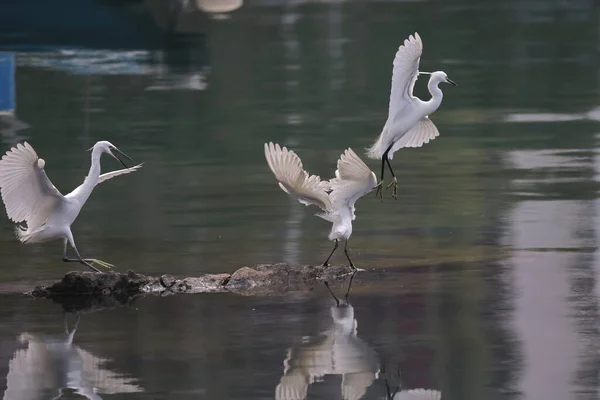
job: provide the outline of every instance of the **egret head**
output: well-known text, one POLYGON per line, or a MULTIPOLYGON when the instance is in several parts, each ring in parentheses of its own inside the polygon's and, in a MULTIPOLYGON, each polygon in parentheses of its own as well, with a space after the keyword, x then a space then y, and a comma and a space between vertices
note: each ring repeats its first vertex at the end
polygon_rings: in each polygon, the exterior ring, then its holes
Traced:
POLYGON ((432 75, 431 76, 430 80, 439 82, 443 83, 447 83, 451 84, 455 86, 459 86, 457 84, 450 79, 448 77, 446 73, 442 71, 436 71, 431 73, 425 72, 419 72, 420 76, 422 74, 432 75))
POLYGON ((98 141, 90 150, 94 149, 102 153, 106 153, 108 154, 117 160, 126 168, 128 168, 124 162, 116 155, 112 152, 114 151, 118 154, 120 154, 128 159, 133 162, 135 162, 129 156, 124 153, 111 143, 107 141, 98 141))

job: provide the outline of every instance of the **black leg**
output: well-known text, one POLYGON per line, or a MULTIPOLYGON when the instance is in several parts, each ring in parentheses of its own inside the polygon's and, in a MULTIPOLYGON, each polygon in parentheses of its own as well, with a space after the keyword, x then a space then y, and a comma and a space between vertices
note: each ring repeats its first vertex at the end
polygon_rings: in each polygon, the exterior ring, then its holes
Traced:
POLYGON ((383 198, 382 189, 382 188, 384 181, 385 164, 387 163, 388 167, 389 168, 393 178, 395 179, 395 176, 389 162, 388 155, 393 145, 393 142, 386 150, 383 154, 382 156, 381 173, 381 178, 379 184, 377 185, 376 198, 378 195, 381 199, 383 198))
POLYGON ((388 166, 389 170, 391 174, 394 179, 396 178, 392 168, 388 157, 387 156, 388 153, 386 152, 385 160, 388 166))
POLYGON ((64 262, 77 262, 81 263, 96 272, 102 272, 93 266, 86 260, 81 257, 75 245, 72 246, 78 258, 76 259, 71 259, 67 257, 67 239, 64 239, 63 258, 62 258, 64 262))
POLYGON ((344 252, 349 262, 349 264, 353 271, 355 271, 357 270, 353 263, 352 262, 349 256, 347 248, 348 241, 346 238, 345 249, 344 247, 344 252))
POLYGON ((328 282, 325 281, 324 283, 327 288, 329 292, 336 302, 336 306, 338 307, 340 306, 340 302, 339 300, 332 291, 329 286, 328 282))
POLYGON ((397 201, 397 179, 395 175, 391 166, 391 164, 388 157, 387 158, 388 153, 391 149, 391 145, 386 152, 385 155, 385 160, 388 166, 390 172, 392 176, 392 182, 386 187, 388 188, 392 187, 392 195, 397 201))
POLYGON ((357 271, 354 271, 350 279, 346 294, 345 293, 345 297, 346 303, 348 303, 348 299, 352 284, 354 277, 355 276, 357 271))
POLYGON ((323 266, 329 266, 329 261, 332 256, 338 247, 338 239, 335 239, 335 242, 334 247, 331 253, 324 263, 323 262, 323 266))
POLYGON ((402 385, 399 366, 397 371, 399 383, 396 387, 393 393, 391 390, 389 384, 387 380, 387 375, 386 373, 385 362, 381 369, 381 372, 383 376, 385 385, 386 387, 387 399, 389 400, 393 400, 394 396, 399 392, 402 386, 402 385))

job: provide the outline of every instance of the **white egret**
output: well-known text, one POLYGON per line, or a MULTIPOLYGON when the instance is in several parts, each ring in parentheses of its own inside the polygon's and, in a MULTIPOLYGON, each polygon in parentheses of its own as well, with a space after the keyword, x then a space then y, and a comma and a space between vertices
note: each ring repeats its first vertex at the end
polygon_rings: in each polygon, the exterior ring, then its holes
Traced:
POLYGON ((381 159, 381 180, 378 186, 376 194, 382 196, 381 191, 384 180, 384 171, 386 162, 394 180, 387 187, 393 187, 392 194, 397 200, 397 181, 389 160, 393 159, 393 153, 404 147, 420 147, 439 135, 437 128, 428 116, 439 108, 444 94, 438 86, 441 83, 448 83, 457 86, 443 71, 436 71, 431 73, 419 72, 418 68, 423 46, 420 36, 416 33, 405 40, 403 45, 397 50, 393 64, 393 72, 388 117, 381 133, 376 141, 367 151, 367 157, 374 159, 381 159), (427 101, 423 101, 413 95, 413 89, 419 74, 430 74, 428 88, 432 98, 427 101))
POLYGON ((105 267, 112 267, 112 265, 97 259, 83 259, 76 247, 70 227, 77 217, 82 207, 97 184, 119 175, 132 172, 140 168, 142 163, 129 169, 122 160, 111 152, 116 151, 132 161, 132 159, 107 141, 99 141, 91 149, 91 166, 88 174, 83 183, 69 194, 63 196, 50 181, 44 170, 45 161, 39 157, 29 143, 25 142, 10 149, 0 160, 0 192, 9 218, 17 224, 25 222, 27 228, 17 225, 15 232, 19 240, 24 243, 39 243, 59 239, 64 239, 63 262, 80 262, 95 271, 101 272, 90 263, 96 263, 105 267), (100 158, 103 153, 107 153, 120 162, 125 168, 100 175, 100 158), (78 258, 74 259, 67 258, 67 240, 78 258))
POLYGON ((352 222, 355 218, 355 202, 361 197, 373 190, 377 184, 377 177, 360 158, 349 148, 341 155, 337 163, 336 177, 328 181, 321 181, 320 176, 310 175, 303 169, 302 160, 292 151, 273 143, 264 144, 267 163, 278 181, 281 189, 304 205, 314 205, 320 208, 323 212, 315 215, 332 223, 332 228, 328 239, 335 242, 333 250, 323 265, 327 266, 330 259, 339 245, 338 241, 342 238, 346 239, 344 251, 352 269, 356 269, 350 259, 347 249, 348 240, 352 233, 352 222))

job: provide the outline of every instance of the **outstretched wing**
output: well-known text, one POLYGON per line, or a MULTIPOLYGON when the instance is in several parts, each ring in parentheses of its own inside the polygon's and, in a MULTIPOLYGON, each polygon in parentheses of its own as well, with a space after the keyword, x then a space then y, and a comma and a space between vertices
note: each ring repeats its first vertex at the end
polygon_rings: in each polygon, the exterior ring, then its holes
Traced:
POLYGON ((64 198, 48 178, 44 170, 45 163, 28 143, 25 142, 14 147, 5 154, 0 161, 0 192, 9 218, 15 222, 27 221, 28 230, 32 231, 42 226, 62 202, 64 198))
POLYGON ((395 394, 393 398, 395 400, 440 400, 442 396, 440 391, 428 389, 413 389, 411 390, 401 391, 395 394))
POLYGON ((393 63, 393 70, 389 109, 389 116, 390 118, 403 110, 413 99, 413 89, 418 76, 418 70, 420 58, 423 48, 422 42, 420 36, 415 32, 414 36, 409 36, 399 48, 396 53, 393 63))
POLYGON ((426 116, 420 120, 404 135, 393 145, 392 149, 388 154, 389 159, 393 159, 393 153, 402 148, 409 147, 414 147, 412 148, 420 147, 439 136, 439 131, 433 122, 426 116))
POLYGON ((338 167, 335 173, 336 177, 329 182, 332 191, 329 195, 334 208, 345 206, 351 207, 354 220, 354 203, 361 197, 373 190, 377 183, 377 179, 375 175, 361 159, 356 154, 350 147, 340 156, 337 165, 338 167))
POLYGON ((138 169, 142 167, 144 163, 142 163, 137 165, 130 168, 113 171, 106 173, 100 175, 96 183, 96 185, 110 179, 123 174, 126 174, 137 171, 138 169))
POLYGON ((303 168, 300 158, 292 151, 271 142, 264 146, 266 159, 269 166, 279 183, 280 188, 304 205, 315 205, 324 210, 330 209, 331 203, 325 190, 329 188, 328 183, 321 181, 319 176, 313 175, 309 175, 303 168))

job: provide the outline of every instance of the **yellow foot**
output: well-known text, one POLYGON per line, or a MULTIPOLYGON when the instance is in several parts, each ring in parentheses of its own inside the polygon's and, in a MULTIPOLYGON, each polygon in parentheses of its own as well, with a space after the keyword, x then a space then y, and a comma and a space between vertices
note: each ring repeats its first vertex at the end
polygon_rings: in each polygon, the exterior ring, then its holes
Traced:
POLYGON ((382 189, 383 185, 383 181, 381 181, 375 186, 377 189, 376 193, 376 197, 380 197, 382 201, 383 199, 382 189))
POLYGON ((98 259, 87 259, 85 260, 93 265, 96 264, 102 267, 108 269, 114 268, 114 265, 98 259))
POLYGON ((387 187, 388 188, 392 187, 392 194, 393 198, 397 200, 397 179, 395 176, 392 181, 387 187))

